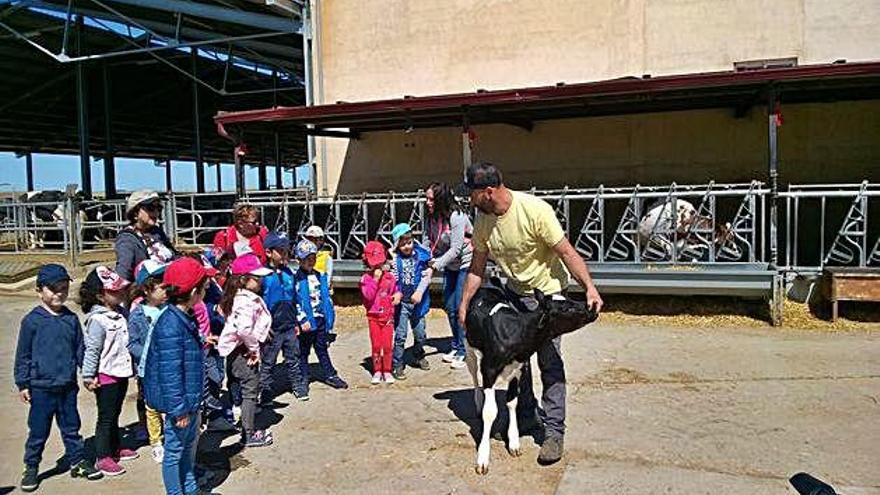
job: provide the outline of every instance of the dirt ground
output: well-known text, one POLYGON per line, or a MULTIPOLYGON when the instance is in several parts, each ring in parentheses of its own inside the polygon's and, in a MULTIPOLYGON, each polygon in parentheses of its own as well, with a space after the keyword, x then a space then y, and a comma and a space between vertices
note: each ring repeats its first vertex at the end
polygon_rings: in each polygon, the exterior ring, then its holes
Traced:
MULTIPOLYGON (((802 470, 830 482, 841 494, 880 494, 880 333, 874 324, 861 331, 835 332, 780 330, 771 328, 638 326, 617 322, 601 322, 564 338, 563 347, 569 385, 566 455, 558 465, 542 468, 535 463, 538 447, 529 436, 524 439, 525 456, 511 458, 500 441, 493 442, 490 472, 485 477, 474 474, 475 436, 480 431, 467 372, 444 367, 434 349, 447 350, 449 329, 442 317, 429 319, 431 371, 409 370, 409 380, 389 386, 370 386, 363 363, 370 350, 365 321, 353 310, 342 311, 339 340, 330 349, 335 364, 353 388, 341 392, 313 383, 311 401, 302 404, 283 394, 278 400, 283 406, 262 414, 258 421, 271 426, 277 440, 272 447, 241 452, 232 437, 203 436, 199 458, 216 493, 227 495, 254 493, 524 493, 595 493, 754 494, 793 493, 786 478, 802 470)), ((19 320, 34 302, 29 298, 0 297, 0 317, 4 323, 0 335, 0 378, 5 391, 0 398, 0 453, 0 494, 17 491, 26 426, 27 407, 17 401, 12 378, 12 364, 19 320)), ((161 494, 161 472, 141 447, 142 458, 126 464, 129 473, 119 478, 87 483, 50 470, 63 452, 57 432, 53 432, 41 470, 48 472, 38 493, 161 494)), ((89 440, 94 430, 95 402, 86 391, 79 392, 84 436, 89 440)), ((135 422, 134 399, 131 395, 123 410, 123 424, 135 422)))

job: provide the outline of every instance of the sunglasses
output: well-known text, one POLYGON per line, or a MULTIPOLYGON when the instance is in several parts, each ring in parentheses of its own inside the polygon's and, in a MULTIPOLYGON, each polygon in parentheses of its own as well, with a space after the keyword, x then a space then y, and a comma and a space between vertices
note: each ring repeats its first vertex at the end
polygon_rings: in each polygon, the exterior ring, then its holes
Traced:
POLYGON ((141 205, 141 208, 149 212, 159 212, 163 209, 162 208, 161 204, 157 202, 149 202, 151 203, 146 203, 141 205))

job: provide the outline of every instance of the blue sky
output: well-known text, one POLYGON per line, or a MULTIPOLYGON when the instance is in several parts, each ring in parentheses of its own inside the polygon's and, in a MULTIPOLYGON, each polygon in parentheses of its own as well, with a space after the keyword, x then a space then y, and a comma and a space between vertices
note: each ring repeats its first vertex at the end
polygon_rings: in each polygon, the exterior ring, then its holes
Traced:
MULTIPOLYGON (((79 157, 75 155, 62 155, 34 154, 34 189, 54 189, 63 190, 67 184, 80 183, 79 157)), ((152 160, 138 159, 116 158, 117 190, 128 191, 147 188, 165 191, 165 173, 164 166, 156 166, 152 160)), ((26 190, 25 157, 16 158, 13 153, 0 153, 0 192, 11 190, 22 191, 26 190)), ((172 182, 175 192, 195 191, 195 170, 193 162, 184 162, 172 161, 172 182)), ((104 190, 102 161, 92 161, 92 185, 95 192, 104 190)), ((234 189, 234 173, 232 164, 221 164, 222 186, 223 191, 230 191, 234 189)), ((206 170, 206 191, 217 191, 215 166, 208 166, 206 170)), ((256 189, 258 178, 257 168, 246 167, 246 183, 249 189, 256 189)), ((308 180, 308 167, 301 167, 296 170, 298 179, 308 180)), ((293 184, 293 175, 286 171, 284 175, 284 185, 290 188, 293 184)), ((274 168, 270 167, 267 174, 270 187, 274 187, 274 168)))

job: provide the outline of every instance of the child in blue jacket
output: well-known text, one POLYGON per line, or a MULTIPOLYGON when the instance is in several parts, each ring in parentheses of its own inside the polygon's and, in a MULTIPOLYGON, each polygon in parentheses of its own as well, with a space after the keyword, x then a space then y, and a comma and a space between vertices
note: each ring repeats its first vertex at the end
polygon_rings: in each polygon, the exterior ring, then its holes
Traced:
POLYGON ((300 400, 308 400, 308 386, 304 383, 300 365, 300 345, 297 336, 299 332, 297 319, 296 298, 296 291, 293 271, 288 267, 290 241, 285 233, 269 232, 263 243, 267 258, 267 266, 273 273, 262 278, 262 296, 272 315, 272 338, 262 345, 260 374, 261 402, 267 404, 271 402, 278 387, 273 387, 273 372, 279 353, 283 354, 286 371, 292 393, 300 400))
POLYGON ((215 274, 214 269, 206 269, 200 262, 188 257, 181 257, 166 267, 163 279, 168 291, 168 306, 156 322, 145 364, 144 380, 146 401, 149 406, 165 414, 164 433, 164 455, 162 467, 162 475, 167 495, 179 495, 197 493, 199 489, 194 472, 196 447, 200 423, 200 414, 205 376, 202 342, 192 311, 193 306, 202 301, 209 277, 215 274))
POLYGON ((24 471, 21 482, 21 491, 32 492, 39 487, 38 467, 54 418, 59 426, 72 476, 98 480, 103 475, 83 458, 83 440, 79 432, 81 424, 77 403, 77 368, 82 367, 84 352, 83 332, 78 317, 64 305, 69 293, 70 278, 64 266, 48 263, 39 270, 36 283, 41 303, 24 317, 21 324, 15 356, 14 377, 22 401, 30 406, 28 421, 29 432, 25 446, 24 471))
POLYGON ((294 277, 297 295, 297 320, 300 330, 299 338, 300 350, 300 367, 306 395, 308 394, 309 372, 308 359, 313 346, 324 374, 324 381, 333 388, 340 389, 348 388, 348 384, 339 377, 330 359, 327 339, 328 329, 334 328, 335 312, 326 275, 315 270, 317 246, 309 240, 302 240, 296 245, 295 254, 299 262, 299 267, 294 277))
POLYGON ((430 266, 431 254, 427 249, 414 241, 410 224, 402 223, 392 228, 392 237, 395 247, 391 267, 402 295, 401 303, 395 307, 395 325, 393 359, 393 378, 400 380, 405 379, 404 351, 408 330, 412 328, 414 338, 413 357, 415 361, 413 366, 425 370, 431 369, 423 348, 426 340, 426 316, 430 306, 428 287, 432 273, 430 266))

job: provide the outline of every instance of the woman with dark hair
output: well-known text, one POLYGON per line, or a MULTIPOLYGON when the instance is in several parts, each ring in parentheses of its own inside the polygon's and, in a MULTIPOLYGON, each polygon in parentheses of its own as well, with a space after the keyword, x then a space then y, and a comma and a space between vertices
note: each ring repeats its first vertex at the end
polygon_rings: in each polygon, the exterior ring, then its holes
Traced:
POLYGON ((154 191, 146 190, 132 192, 127 201, 125 217, 129 225, 123 228, 117 237, 114 246, 117 260, 115 268, 116 273, 129 282, 134 281, 134 268, 144 260, 149 259, 163 264, 171 261, 177 254, 166 234, 159 225, 159 217, 162 210, 162 205, 159 195, 154 191))
POLYGON ((450 363, 452 368, 459 369, 465 367, 465 337, 464 330, 458 323, 457 315, 464 285, 472 255, 471 239, 473 228, 470 218, 457 202, 452 191, 448 185, 436 182, 429 185, 425 192, 426 204, 428 214, 427 227, 428 234, 424 244, 430 251, 433 257, 432 266, 435 272, 442 272, 444 281, 444 308, 447 314, 452 331, 452 350, 443 357, 443 361, 450 363))

